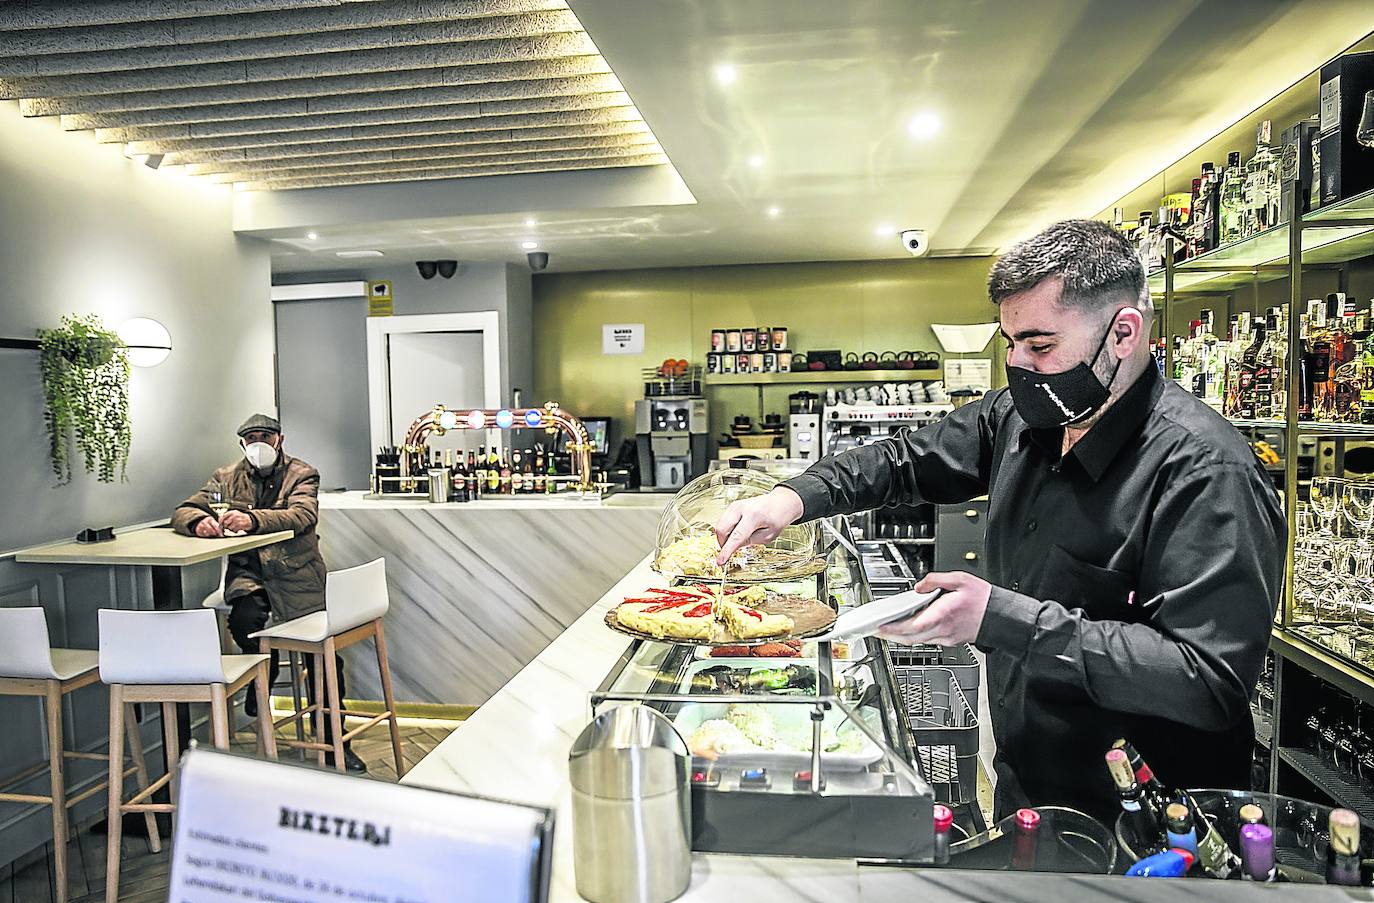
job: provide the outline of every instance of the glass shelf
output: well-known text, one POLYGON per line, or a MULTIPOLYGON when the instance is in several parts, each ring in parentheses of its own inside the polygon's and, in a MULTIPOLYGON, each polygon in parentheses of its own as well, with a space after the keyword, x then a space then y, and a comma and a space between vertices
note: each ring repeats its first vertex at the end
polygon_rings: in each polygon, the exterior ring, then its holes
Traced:
POLYGON ((937 381, 943 378, 942 370, 936 368, 916 369, 900 369, 800 371, 766 373, 706 374, 703 378, 706 385, 755 385, 778 384, 843 384, 847 383, 937 381))

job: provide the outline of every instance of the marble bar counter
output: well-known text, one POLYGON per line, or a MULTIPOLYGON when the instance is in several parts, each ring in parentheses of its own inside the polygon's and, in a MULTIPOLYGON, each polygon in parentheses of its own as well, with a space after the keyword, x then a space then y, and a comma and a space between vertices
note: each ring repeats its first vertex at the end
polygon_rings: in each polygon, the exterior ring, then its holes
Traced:
MULTIPOLYGON (((556 811, 550 903, 575 903, 584 899, 575 890, 570 786, 567 763, 573 741, 590 719, 589 695, 616 666, 632 641, 604 627, 604 614, 624 597, 667 582, 650 570, 646 556, 474 714, 404 776, 403 783, 469 793, 549 807, 556 811)), ((1176 882, 1115 877, 861 866, 856 861, 696 853, 691 884, 681 903, 824 901, 830 903, 964 903, 969 900, 990 903, 1106 903, 1125 900, 1165 903, 1182 898, 1220 903, 1278 896, 1297 901, 1373 901, 1371 889, 1192 880, 1176 882)))
MULTIPOLYGON (((319 533, 326 566, 333 571, 385 557, 390 605, 384 624, 395 695, 401 703, 481 705, 585 611, 588 599, 598 598, 652 549, 659 515, 670 496, 635 493, 588 501, 562 496, 484 499, 476 502, 435 504, 411 499, 366 499, 361 492, 321 493, 319 533)), ((363 699, 382 698, 375 659, 369 644, 348 649, 348 697, 363 699)))

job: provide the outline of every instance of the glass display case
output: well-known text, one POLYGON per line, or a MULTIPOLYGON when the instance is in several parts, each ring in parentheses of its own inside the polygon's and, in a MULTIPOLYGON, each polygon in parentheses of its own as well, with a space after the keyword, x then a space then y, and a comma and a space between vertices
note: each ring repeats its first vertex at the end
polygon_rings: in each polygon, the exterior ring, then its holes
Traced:
MULTIPOLYGON (((636 640, 591 698, 594 713, 611 704, 638 703, 655 707, 673 722, 692 751, 693 849, 700 851, 924 863, 933 860, 933 789, 919 771, 896 678, 879 642, 799 642, 793 657, 719 656, 711 647, 636 640)), ((837 608, 868 603, 870 595, 842 518, 816 529, 815 547, 824 551, 825 569, 814 575, 768 586, 777 590, 820 599, 837 608)))

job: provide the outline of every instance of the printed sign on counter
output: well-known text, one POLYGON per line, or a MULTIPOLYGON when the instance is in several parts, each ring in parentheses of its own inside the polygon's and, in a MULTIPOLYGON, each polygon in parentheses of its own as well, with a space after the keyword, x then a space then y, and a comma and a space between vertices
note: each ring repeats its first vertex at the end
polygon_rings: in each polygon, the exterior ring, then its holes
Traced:
POLYGON ((644 353, 644 324, 604 324, 603 329, 603 354, 634 355, 644 353))
POLYGON ((547 896, 554 815, 547 809, 380 781, 198 748, 183 757, 171 874, 170 903, 227 903, 231 901, 362 901, 366 903, 438 903, 460 899, 499 903, 543 903, 547 896))

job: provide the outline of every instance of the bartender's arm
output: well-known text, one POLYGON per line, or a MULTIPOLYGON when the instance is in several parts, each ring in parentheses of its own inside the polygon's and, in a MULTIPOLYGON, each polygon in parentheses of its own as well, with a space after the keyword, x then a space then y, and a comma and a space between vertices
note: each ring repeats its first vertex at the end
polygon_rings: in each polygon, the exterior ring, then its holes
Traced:
POLYGON ((731 504, 714 528, 722 548, 717 563, 721 563, 743 545, 766 543, 776 538, 784 528, 796 522, 898 504, 962 502, 986 493, 997 414, 993 408, 1000 391, 956 410, 935 423, 918 430, 904 429, 892 438, 880 440, 819 461, 802 474, 787 481, 764 497, 731 504))

